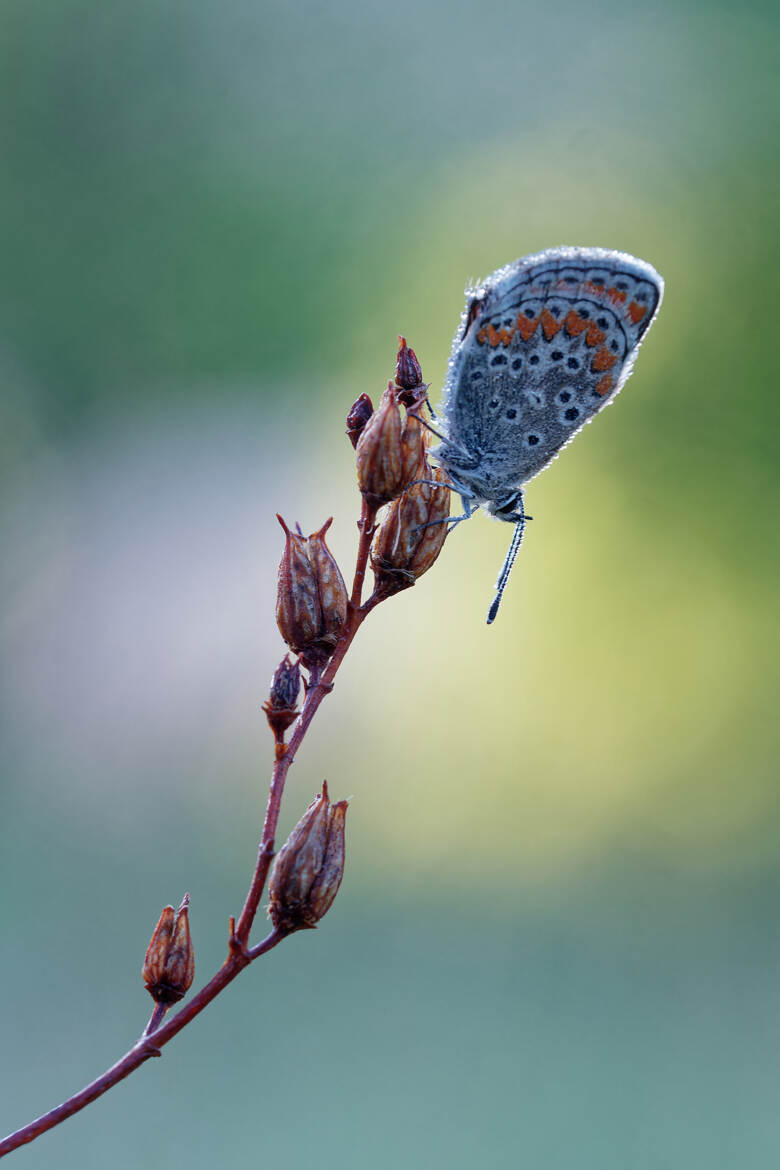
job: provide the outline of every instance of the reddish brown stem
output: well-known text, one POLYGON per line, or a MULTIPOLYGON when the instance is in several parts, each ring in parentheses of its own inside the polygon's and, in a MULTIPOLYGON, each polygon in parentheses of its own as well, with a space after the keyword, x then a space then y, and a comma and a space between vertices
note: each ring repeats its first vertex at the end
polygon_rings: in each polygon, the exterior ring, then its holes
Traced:
POLYGON ((197 1016, 249 964, 278 945, 286 935, 275 929, 261 942, 249 949, 247 944, 274 854, 274 842, 286 778, 297 751, 323 698, 332 690, 333 680, 362 622, 380 600, 376 593, 361 607, 362 591, 377 511, 368 507, 364 501, 359 526, 361 532, 348 616, 339 641, 322 676, 312 674, 301 712, 289 742, 279 748, 273 770, 258 857, 254 873, 237 926, 231 924, 230 953, 220 969, 200 991, 166 1023, 162 1023, 166 1009, 165 1005, 157 1005, 145 1030, 137 1043, 115 1064, 90 1084, 62 1104, 0 1141, 0 1157, 33 1140, 81 1110, 154 1056, 160 1056, 162 1047, 197 1016))

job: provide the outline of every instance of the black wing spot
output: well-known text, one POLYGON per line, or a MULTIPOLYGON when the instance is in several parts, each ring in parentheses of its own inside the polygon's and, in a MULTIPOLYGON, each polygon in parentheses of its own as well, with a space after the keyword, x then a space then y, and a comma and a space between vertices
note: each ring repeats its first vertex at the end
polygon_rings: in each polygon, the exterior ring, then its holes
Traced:
POLYGON ((564 413, 564 418, 567 420, 572 421, 576 420, 579 416, 579 412, 578 408, 574 407, 569 407, 564 413))
POLYGON ((505 354, 496 354, 491 360, 491 366, 501 366, 507 364, 508 360, 505 354))
POLYGON ((514 408, 509 408, 506 412, 506 419, 512 420, 516 418, 517 414, 517 410, 514 408))
POLYGON ((536 354, 534 354, 529 357, 529 364, 534 365, 538 364, 539 360, 539 356, 536 354))
POLYGON ((529 434, 527 438, 527 442, 529 446, 534 446, 538 444, 540 440, 539 436, 535 434, 529 434))
POLYGON ((570 369, 575 370, 579 368, 579 361, 575 358, 572 357, 567 360, 567 367, 570 369))

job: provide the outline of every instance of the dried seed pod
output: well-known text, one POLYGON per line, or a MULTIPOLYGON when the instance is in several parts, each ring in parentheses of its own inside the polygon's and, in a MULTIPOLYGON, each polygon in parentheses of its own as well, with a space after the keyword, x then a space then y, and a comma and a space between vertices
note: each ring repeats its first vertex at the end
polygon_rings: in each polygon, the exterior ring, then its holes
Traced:
POLYGON ((146 988, 157 1003, 172 1004, 183 998, 194 979, 194 955, 188 919, 189 895, 185 895, 177 911, 171 905, 164 908, 147 949, 142 973, 146 988))
POLYGON ((344 836, 347 801, 331 804, 328 796, 327 783, 323 783, 322 791, 309 806, 276 858, 269 882, 269 915, 275 927, 287 934, 299 929, 314 928, 333 903, 343 876, 345 853, 344 836))
POLYGON ((346 432, 354 448, 373 413, 373 407, 370 397, 366 394, 361 394, 349 411, 346 421, 347 428, 346 432))
POLYGON ((277 623, 283 638, 293 651, 299 652, 314 642, 319 635, 321 616, 316 576, 308 555, 308 540, 301 534, 290 531, 281 517, 277 517, 286 535, 285 546, 278 572, 277 606, 276 613, 277 623))
POLYGON ((327 656, 332 653, 347 615, 347 591, 335 560, 325 542, 325 534, 332 522, 332 518, 319 530, 307 538, 300 533, 291 532, 281 517, 277 516, 286 536, 285 547, 279 567, 276 616, 279 629, 287 645, 297 653, 316 651, 327 656))
POLYGON ((372 507, 379 507, 393 499, 403 490, 401 456, 401 417, 393 384, 389 383, 376 410, 363 430, 356 448, 358 483, 361 492, 372 507))
POLYGON ((296 706, 300 688, 300 667, 298 662, 292 662, 287 654, 274 673, 271 684, 269 698, 263 706, 270 727, 276 739, 281 742, 285 731, 297 717, 298 711, 296 706))
POLYGON ((341 629, 346 622, 348 594, 336 561, 326 543, 325 535, 332 522, 332 517, 316 532, 309 537, 308 546, 308 555, 316 576, 321 612, 321 626, 318 642, 331 650, 336 645, 341 629))
POLYGON ((439 555, 449 530, 446 520, 450 512, 450 491, 446 475, 441 468, 432 469, 425 462, 420 471, 419 481, 410 486, 391 506, 378 530, 372 546, 371 560, 375 575, 377 590, 388 596, 414 585, 417 579, 431 567, 439 555))
POLYGON ((399 389, 389 382, 379 405, 362 432, 356 448, 358 479, 360 490, 371 507, 378 508, 398 497, 415 477, 424 454, 425 446, 424 430, 420 422, 408 410, 403 422, 398 404, 399 389))
POLYGON ((421 407, 427 396, 427 387, 421 386, 407 393, 412 396, 408 401, 401 436, 401 455, 403 486, 403 491, 416 479, 423 476, 428 436, 415 411, 421 407))

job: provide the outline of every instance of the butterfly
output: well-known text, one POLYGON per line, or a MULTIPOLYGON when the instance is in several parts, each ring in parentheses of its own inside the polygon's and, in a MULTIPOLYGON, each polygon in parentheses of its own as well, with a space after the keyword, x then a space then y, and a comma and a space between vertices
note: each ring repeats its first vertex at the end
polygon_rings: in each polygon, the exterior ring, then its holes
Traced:
POLYGON ((450 356, 442 413, 445 428, 441 443, 432 452, 461 498, 463 515, 449 518, 453 525, 471 516, 481 506, 497 518, 516 525, 486 622, 493 623, 525 530, 523 486, 547 466, 587 422, 616 397, 631 372, 642 339, 659 311, 664 289, 663 279, 650 264, 624 253, 597 248, 559 247, 525 257, 496 271, 479 286, 471 289, 450 356))

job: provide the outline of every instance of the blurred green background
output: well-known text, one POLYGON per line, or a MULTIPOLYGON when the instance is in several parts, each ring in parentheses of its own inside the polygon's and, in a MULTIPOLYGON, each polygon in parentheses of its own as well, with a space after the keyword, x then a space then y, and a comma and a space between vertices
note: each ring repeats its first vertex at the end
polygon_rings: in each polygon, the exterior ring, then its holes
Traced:
POLYGON ((14 1157, 30 1169, 270 1165, 360 1168, 764 1168, 780 1161, 780 804, 777 794, 779 394, 776 350, 780 73, 776 4, 562 4, 239 0, 6 0, 0 9, 0 480, 2 716, 2 1132, 64 1099, 126 1050, 149 1015, 139 965, 161 906, 190 890, 199 981, 218 966, 252 866, 266 795, 270 741, 259 706, 283 649, 272 617, 281 512, 310 532, 333 513, 332 545, 346 570, 354 554, 357 501, 343 415, 360 391, 378 396, 393 368, 397 333, 409 336, 437 399, 466 283, 521 255, 562 242, 624 249, 653 262, 668 282, 666 300, 625 393, 527 493, 533 521, 496 627, 483 621, 509 532, 482 516, 455 532, 432 574, 371 618, 292 773, 281 826, 286 834, 326 775, 336 796, 353 794, 343 890, 319 933, 296 936, 255 967, 155 1061, 90 1109, 14 1157))

